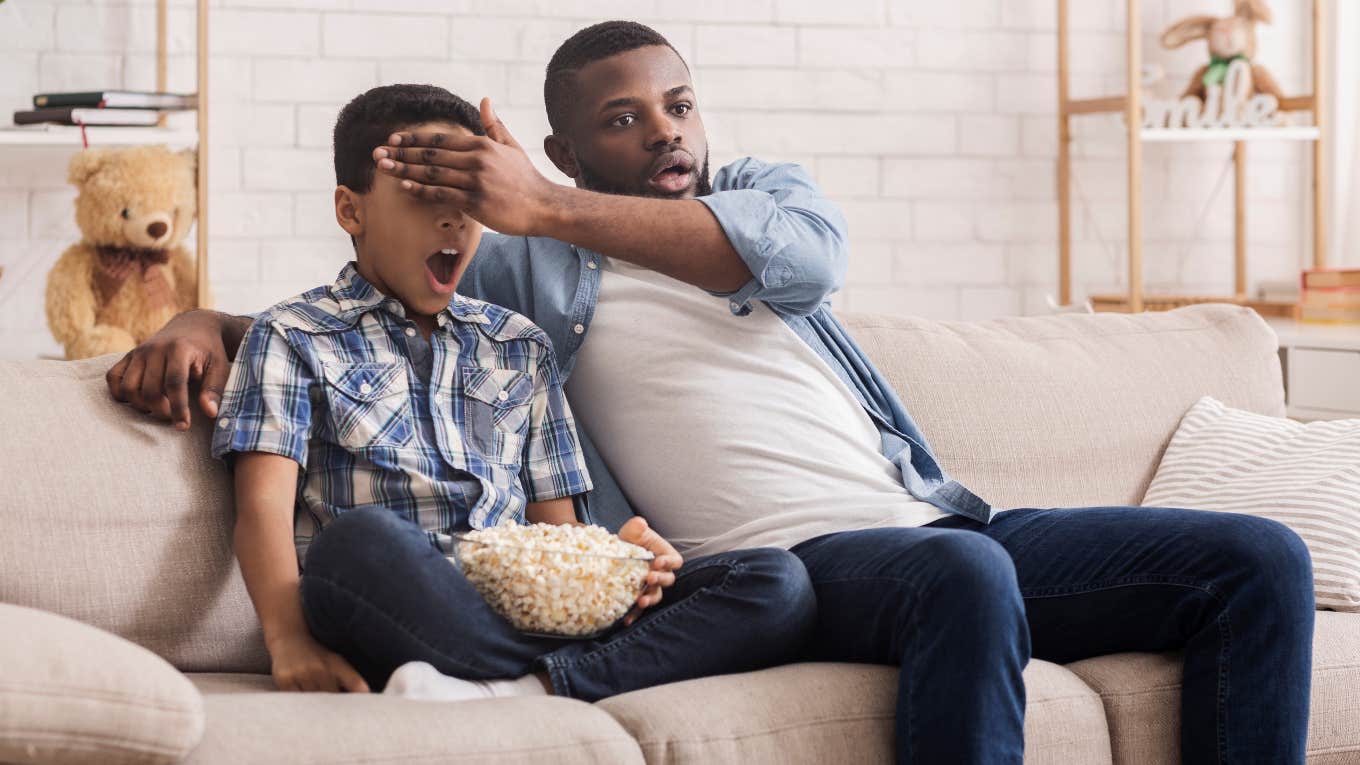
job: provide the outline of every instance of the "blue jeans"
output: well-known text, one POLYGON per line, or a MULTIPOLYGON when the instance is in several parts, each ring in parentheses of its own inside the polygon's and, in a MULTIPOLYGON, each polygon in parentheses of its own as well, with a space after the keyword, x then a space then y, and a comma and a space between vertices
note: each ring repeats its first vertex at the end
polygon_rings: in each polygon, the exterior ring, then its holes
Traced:
POLYGON ((473 587, 415 524, 388 511, 369 508, 346 512, 327 525, 309 547, 299 588, 308 627, 319 642, 348 659, 374 691, 384 688, 393 669, 408 661, 427 661, 442 673, 475 680, 517 677, 533 672, 547 672, 557 694, 591 701, 631 690, 708 675, 754 670, 792 660, 805 643, 815 619, 816 600, 802 563, 788 551, 770 548, 743 550, 686 561, 672 587, 665 589, 662 603, 647 610, 634 624, 591 640, 523 635, 490 609, 473 587))
POLYGON ((1181 752, 1184 763, 1304 763, 1308 713, 1314 604, 1310 556, 1300 538, 1281 523, 1239 514, 1165 508, 1102 507, 1071 509, 1016 509, 1001 513, 988 525, 955 514, 920 528, 888 528, 830 534, 798 544, 791 550, 803 560, 817 593, 818 619, 806 659, 900 665, 896 718, 896 758, 903 763, 1022 763, 1025 698, 1022 671, 1030 657, 1061 663, 1117 652, 1184 651, 1181 752))

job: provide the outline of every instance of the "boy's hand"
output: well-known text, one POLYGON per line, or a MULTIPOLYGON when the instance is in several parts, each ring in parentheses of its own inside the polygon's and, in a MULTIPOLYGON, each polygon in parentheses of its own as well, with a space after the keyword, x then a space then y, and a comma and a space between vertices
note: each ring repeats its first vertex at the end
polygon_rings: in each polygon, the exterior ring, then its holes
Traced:
POLYGON ((439 133, 396 132, 389 139, 388 146, 376 148, 373 153, 379 171, 402 179, 401 188, 424 200, 454 204, 487 227, 510 236, 532 236, 543 234, 543 220, 555 210, 554 194, 564 189, 543 176, 492 110, 489 98, 481 101, 481 117, 487 136, 439 133))
POLYGON ((348 692, 369 693, 370 689, 362 677, 343 657, 330 651, 318 643, 308 634, 302 633, 277 640, 268 646, 272 661, 272 675, 280 691, 338 692, 343 689, 348 692))
POLYGON ((639 516, 630 519, 620 529, 618 536, 624 541, 638 545, 653 553, 654 557, 651 563, 651 570, 647 576, 647 585, 638 599, 635 608, 624 617, 624 625, 631 625, 645 609, 662 601, 662 589, 675 584, 675 573, 683 564, 683 558, 670 543, 649 527, 645 519, 639 516))

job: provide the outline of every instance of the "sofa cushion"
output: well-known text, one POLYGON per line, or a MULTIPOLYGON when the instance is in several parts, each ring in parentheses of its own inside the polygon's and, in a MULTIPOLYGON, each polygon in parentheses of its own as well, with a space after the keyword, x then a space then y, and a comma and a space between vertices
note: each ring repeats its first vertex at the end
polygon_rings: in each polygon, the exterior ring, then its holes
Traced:
MULTIPOLYGON (((1175 765, 1179 763, 1180 705, 1182 662, 1178 654, 1127 653, 1089 659, 1065 665, 1100 694, 1106 710, 1114 765, 1175 765)), ((1360 614, 1322 611, 1316 613, 1307 761, 1312 765, 1355 765, 1360 759, 1360 665, 1360 614)))
POLYGON ((201 695, 186 678, 158 656, 122 638, 62 616, 35 609, 0 603, 0 623, 3 627, 0 656, 0 763, 100 763, 104 765, 174 763, 196 746, 205 728, 201 695))
POLYGON ((1157 314, 1071 314, 964 322, 859 314, 843 315, 844 323, 899 394, 945 468, 966 485, 999 507, 1138 505, 1184 412, 1203 395, 1211 395, 1233 407, 1262 414, 1284 416, 1283 388, 1275 334, 1256 313, 1244 307, 1205 304, 1157 314))
MULTIPOLYGON (((896 668, 861 664, 805 663, 748 673, 698 679, 619 695, 597 703, 636 738, 649 765, 728 762, 834 763, 889 763, 894 761, 894 717, 898 672, 896 668)), ((1109 762, 1109 746, 1102 707, 1093 691, 1060 666, 1035 659, 1024 669, 1027 697, 1025 736, 1025 765, 1096 765, 1109 762)))
POLYGON ((111 400, 103 376, 117 358, 108 356, 77 362, 32 361, 0 363, 0 433, 0 474, 9 478, 0 494, 0 600, 60 613, 120 635, 150 649, 184 670, 268 671, 269 665, 258 623, 233 556, 230 493, 224 468, 208 456, 209 424, 205 418, 196 416, 193 429, 183 434, 111 400))
POLYGON ((273 685, 268 675, 189 675, 203 689, 207 723, 202 742, 183 762, 187 765, 237 765, 385 763, 418 765, 432 763, 542 763, 554 765, 642 764, 642 755, 632 737, 606 713, 584 702, 555 697, 533 697, 449 703, 411 700, 375 694, 343 694, 260 691, 273 685))
POLYGON ((1334 420, 1305 423, 1235 410, 1206 395, 1187 412, 1166 451, 1142 504, 1146 506, 1198 508, 1255 515, 1286 524, 1303 539, 1311 556, 1317 607, 1360 613, 1360 419, 1334 420))

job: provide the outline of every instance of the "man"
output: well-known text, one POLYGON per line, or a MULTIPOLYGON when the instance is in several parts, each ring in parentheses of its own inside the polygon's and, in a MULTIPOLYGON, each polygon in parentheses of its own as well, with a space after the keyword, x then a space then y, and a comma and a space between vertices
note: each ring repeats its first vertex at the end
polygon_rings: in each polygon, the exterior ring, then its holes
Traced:
MULTIPOLYGON (((688 555, 762 545, 787 547, 803 560, 818 596, 818 619, 806 657, 900 665, 895 744, 900 762, 1020 762, 1023 754, 1024 667, 1031 656, 1062 663, 1111 652, 1185 650, 1182 750, 1186 761, 1303 762, 1306 730, 1313 610, 1310 561, 1301 540, 1280 524, 1247 516, 1163 508, 995 509, 944 472, 894 392, 827 309, 825 298, 839 286, 847 259, 845 221, 800 168, 743 159, 708 179, 706 136, 687 66, 662 36, 635 23, 611 22, 584 29, 562 44, 548 65, 545 100, 553 133, 543 141, 548 156, 577 186, 559 187, 538 174, 503 125, 485 108, 488 140, 404 134, 374 152, 379 167, 420 198, 454 201, 502 236, 486 238, 460 289, 526 314, 550 334, 580 426, 595 488, 576 509, 583 519, 615 526, 635 510, 688 555)), ((201 380, 200 405, 212 416, 225 360, 245 321, 201 313, 184 316, 109 371, 114 395, 188 427, 188 380, 201 380)))

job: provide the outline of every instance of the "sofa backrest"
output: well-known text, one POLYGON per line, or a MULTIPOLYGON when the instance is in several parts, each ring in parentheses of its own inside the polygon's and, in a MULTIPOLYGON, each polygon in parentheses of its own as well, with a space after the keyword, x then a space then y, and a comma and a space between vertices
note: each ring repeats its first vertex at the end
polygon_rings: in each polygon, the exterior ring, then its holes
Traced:
MULTIPOLYGON (((140 643, 185 671, 270 671, 259 628, 232 551, 233 516, 227 472, 208 455, 209 423, 199 415, 189 433, 180 433, 110 400, 103 377, 115 356, 76 362, 33 361, 0 363, 0 577, 0 601, 62 613, 140 643)), ((1233 306, 1201 306, 1163 314, 1040 317, 968 323, 846 313, 846 325, 895 386, 948 471, 1001 507, 1138 503, 1181 416, 1199 396, 1210 394, 1232 406, 1272 415, 1283 414, 1281 380, 1273 333, 1254 313, 1233 306)))
POLYGON ((226 471, 208 455, 209 423, 198 415, 190 431, 181 433, 110 399, 103 377, 116 355, 75 362, 33 361, 0 363, 0 513, 0 601, 56 612, 118 634, 153 651, 184 671, 270 671, 260 629, 232 551, 233 519, 226 471))
POLYGON ((1202 304, 1162 313, 1126 314, 1068 314, 971 322, 939 321, 888 315, 842 314, 840 318, 899 394, 946 470, 998 507, 1060 507, 1139 504, 1184 413, 1203 395, 1210 395, 1233 407, 1279 417, 1285 413, 1283 384, 1275 334, 1253 310, 1225 304, 1202 304))

